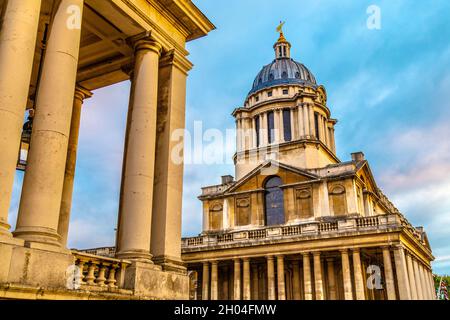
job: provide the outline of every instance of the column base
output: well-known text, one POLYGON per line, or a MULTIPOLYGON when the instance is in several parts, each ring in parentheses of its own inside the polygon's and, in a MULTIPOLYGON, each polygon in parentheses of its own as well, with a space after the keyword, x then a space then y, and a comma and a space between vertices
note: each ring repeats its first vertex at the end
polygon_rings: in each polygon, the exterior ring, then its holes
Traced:
POLYGON ((61 238, 55 230, 47 228, 39 227, 18 227, 13 233, 14 236, 20 239, 22 239, 31 244, 30 247, 33 244, 43 244, 45 249, 49 248, 50 250, 53 246, 53 250, 57 250, 61 248, 61 238))
POLYGON ((137 261, 133 261, 132 265, 127 268, 125 272, 125 278, 124 289, 133 290, 134 294, 138 296, 148 297, 152 299, 183 300, 189 300, 189 276, 178 273, 167 271, 163 271, 161 267, 150 263, 137 261))
POLYGON ((153 264, 152 259, 153 256, 148 252, 150 251, 140 250, 129 250, 125 251, 119 251, 116 255, 117 258, 122 259, 130 260, 139 261, 143 263, 153 264))
POLYGON ((153 262, 156 264, 161 266, 163 271, 169 271, 176 272, 182 274, 187 274, 187 269, 184 262, 182 260, 167 256, 157 256, 153 258, 153 262))

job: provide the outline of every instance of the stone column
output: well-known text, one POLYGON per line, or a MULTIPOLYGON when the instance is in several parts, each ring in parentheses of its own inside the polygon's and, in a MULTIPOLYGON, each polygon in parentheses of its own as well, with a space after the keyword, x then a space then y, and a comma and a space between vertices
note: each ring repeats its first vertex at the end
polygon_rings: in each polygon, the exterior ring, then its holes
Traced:
POLYGON ((242 145, 242 122, 240 118, 239 118, 237 119, 236 120, 236 144, 237 152, 241 152, 243 148, 242 145))
POLYGON ((305 131, 305 136, 309 136, 308 137, 312 135, 311 133, 309 117, 309 109, 307 105, 303 105, 302 109, 303 111, 303 120, 305 131))
POLYGON ((315 252, 313 253, 314 261, 314 268, 315 288, 315 294, 316 300, 324 300, 324 292, 323 285, 322 270, 320 254, 320 252, 315 252))
POLYGON ((259 277, 258 270, 258 266, 255 264, 254 263, 251 267, 251 279, 252 283, 251 286, 252 296, 252 300, 259 300, 259 288, 258 275, 259 277))
POLYGON ((272 256, 268 256, 267 259, 267 266, 268 286, 268 300, 276 300, 275 281, 274 262, 274 257, 272 256))
POLYGON ((334 264, 334 260, 333 258, 329 258, 325 261, 327 261, 327 271, 328 281, 329 295, 329 299, 332 300, 337 300, 336 282, 334 264))
POLYGON ((0 36, 0 146, 1 153, 0 162, 0 235, 11 236, 8 220, 8 215, 17 163, 25 110, 27 104, 33 63, 41 4, 41 0, 30 1, 16 0, 8 0, 3 15, 0 36))
POLYGON ((260 133, 256 132, 256 121, 254 116, 252 119, 252 149, 257 148, 257 134, 259 134, 260 133))
POLYGON ((218 262, 216 261, 212 261, 211 264, 211 300, 218 300, 218 262))
POLYGON ((281 139, 280 130, 280 117, 279 110, 274 110, 274 139, 273 143, 277 144, 280 143, 281 139))
POLYGON ((263 113, 261 116, 261 120, 260 124, 262 133, 262 141, 261 139, 262 146, 267 146, 269 141, 268 138, 269 138, 268 134, 268 117, 267 113, 263 113))
POLYGON ((419 280, 421 283, 423 288, 427 288, 425 290, 425 299, 430 301, 431 297, 428 283, 426 281, 424 272, 424 268, 422 264, 420 262, 419 265, 419 271, 420 275, 419 276, 420 280, 419 280))
POLYGON ((234 300, 241 300, 241 266, 240 259, 235 259, 234 262, 234 300))
POLYGON ((311 275, 311 269, 310 254, 308 253, 303 253, 303 270, 304 274, 303 279, 304 277, 304 288, 305 300, 313 300, 312 284, 311 275))
POLYGON ((293 299, 296 300, 301 300, 300 281, 300 273, 299 262, 298 260, 294 260, 293 262, 292 260, 293 278, 293 299))
POLYGON ((85 89, 78 86, 75 90, 72 115, 70 129, 66 163, 64 181, 62 195, 60 212, 58 226, 58 233, 61 237, 61 244, 64 249, 67 245, 67 242, 72 202, 73 189, 77 156, 78 142, 82 106, 85 99, 92 97, 92 93, 85 89))
POLYGON ((355 285, 356 299, 359 300, 365 300, 365 284, 363 278, 361 265, 360 250, 358 249, 354 249, 353 252, 353 263, 354 271, 355 285))
POLYGON ((319 118, 318 122, 319 130, 320 139, 325 145, 326 143, 325 134, 324 121, 324 117, 320 114, 319 113, 319 118))
POLYGON ((296 140, 298 138, 298 134, 296 133, 296 129, 294 115, 294 110, 292 107, 290 110, 290 118, 291 130, 291 134, 292 140, 296 140))
POLYGON ((333 152, 336 153, 335 137, 334 130, 335 132, 334 126, 333 129, 332 127, 330 131, 331 137, 331 147, 333 152))
POLYGON ((418 300, 417 288, 414 270, 411 256, 407 253, 405 254, 406 258, 408 275, 409 283, 411 291, 411 296, 412 300, 418 300))
POLYGON ((429 276, 430 288, 430 292, 431 296, 430 299, 432 300, 436 300, 436 295, 434 282, 434 278, 431 270, 427 270, 428 278, 429 276))
MULTIPOLYGON (((285 142, 284 127, 284 113, 283 109, 280 109, 279 112, 279 129, 280 143, 281 143, 285 142)), ((291 141, 292 139, 292 134, 291 136, 291 141)))
POLYGON ((135 45, 136 54, 128 115, 122 176, 122 182, 119 209, 119 219, 117 241, 118 258, 135 259, 142 259, 150 263, 152 257, 150 253, 152 222, 152 212, 154 180, 157 114, 158 72, 161 45, 151 40, 140 40, 135 45))
POLYGON ((244 258, 243 261, 243 300, 251 300, 251 292, 250 273, 250 262, 249 258, 244 258))
POLYGON ((286 300, 285 278, 284 261, 284 256, 280 255, 281 256, 277 256, 277 276, 278 296, 278 300, 286 300))
POLYGON ((210 279, 209 262, 203 262, 202 282, 202 300, 209 300, 210 279))
POLYGON ((316 136, 315 119, 313 106, 312 104, 308 104, 309 120, 310 124, 310 128, 311 136, 318 138, 316 136))
POLYGON ((24 179, 16 229, 14 233, 17 237, 33 242, 38 242, 60 247, 60 237, 57 233, 65 171, 71 120, 79 53, 81 29, 67 29, 67 8, 72 5, 78 6, 82 13, 83 5, 83 0, 61 0, 54 16, 48 41, 36 103, 36 112, 33 124, 32 143, 28 157, 27 169, 24 179))
POLYGON ((385 278, 386 288, 388 300, 396 300, 395 283, 392 265, 391 258, 390 250, 389 247, 384 247, 382 248, 383 254, 383 258, 384 268, 385 278))
POLYGON ((399 244, 394 250, 394 256, 396 271, 397 279, 397 283, 399 295, 399 300, 410 300, 411 298, 410 288, 409 283, 406 264, 405 256, 403 247, 399 244))
POLYGON ((351 277, 350 263, 349 259, 348 250, 344 249, 345 250, 341 250, 342 268, 343 279, 344 289, 344 294, 345 300, 353 300, 352 282, 351 277))
POLYGON ((303 115, 303 108, 300 104, 297 109, 298 111, 298 115, 297 119, 299 131, 298 133, 298 137, 299 139, 305 136, 305 129, 303 115))
POLYGON ((158 87, 158 102, 156 128, 156 149, 153 194, 152 212, 151 252, 154 262, 161 265, 166 270, 176 270, 185 269, 181 259, 181 238, 182 206, 184 161, 183 156, 174 152, 183 141, 171 139, 174 133, 184 131, 185 125, 186 81, 188 73, 192 65, 186 58, 172 51, 164 56, 159 62, 158 87))
POLYGON ((416 259, 414 257, 412 260, 414 276, 416 282, 417 288, 417 299, 422 300, 424 300, 424 294, 422 284, 420 280, 420 274, 418 264, 416 259))

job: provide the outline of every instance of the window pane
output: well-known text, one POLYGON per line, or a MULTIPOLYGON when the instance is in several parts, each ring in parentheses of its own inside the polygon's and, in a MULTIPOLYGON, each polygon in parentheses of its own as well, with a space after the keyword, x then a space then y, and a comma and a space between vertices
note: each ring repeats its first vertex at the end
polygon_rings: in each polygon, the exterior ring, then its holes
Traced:
POLYGON ((284 140, 286 141, 290 141, 292 140, 291 123, 291 113, 289 109, 285 109, 284 111, 283 109, 283 117, 284 135, 284 140))
POLYGON ((319 132, 319 116, 316 112, 314 115, 315 126, 315 130, 316 138, 319 139, 320 139, 319 132))

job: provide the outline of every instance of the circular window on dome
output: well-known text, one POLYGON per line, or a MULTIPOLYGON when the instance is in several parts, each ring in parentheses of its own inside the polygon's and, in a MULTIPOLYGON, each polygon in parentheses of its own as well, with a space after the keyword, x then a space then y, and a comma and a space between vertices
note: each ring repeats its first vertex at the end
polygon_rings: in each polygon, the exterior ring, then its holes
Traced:
POLYGON ((258 84, 262 84, 262 78, 260 77, 258 81, 258 84))
POLYGON ((284 79, 288 78, 288 74, 285 70, 282 74, 282 78, 284 79))
POLYGON ((272 73, 270 73, 269 78, 270 81, 273 81, 274 79, 274 74, 272 73))
POLYGON ((300 72, 296 72, 295 74, 295 78, 299 79, 300 77, 300 72))

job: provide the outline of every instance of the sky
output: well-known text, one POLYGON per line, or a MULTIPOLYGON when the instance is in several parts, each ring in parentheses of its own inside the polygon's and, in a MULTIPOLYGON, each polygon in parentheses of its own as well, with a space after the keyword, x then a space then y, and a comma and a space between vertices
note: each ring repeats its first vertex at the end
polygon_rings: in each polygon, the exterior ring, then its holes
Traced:
MULTIPOLYGON (((292 45, 292 57, 306 65, 326 88, 332 116, 339 120, 336 130, 337 156, 343 161, 350 160, 350 152, 363 151, 368 159, 379 186, 414 226, 425 226, 436 260, 433 264, 434 272, 450 274, 450 127, 448 120, 450 109, 450 0, 421 1, 403 0, 373 1, 339 0, 199 0, 194 2, 218 28, 205 37, 188 44, 189 58, 195 65, 188 78, 186 128, 192 133, 195 125, 224 132, 234 128, 233 109, 242 105, 256 75, 262 67, 274 59, 273 45, 278 36, 275 30, 280 21, 285 21, 284 33, 292 45), (366 9, 375 4, 380 10, 381 24, 379 29, 368 28, 367 21, 372 16, 366 9)), ((129 93, 129 81, 93 92, 95 96, 85 102, 82 114, 69 240, 71 248, 88 248, 114 245, 126 117, 129 93)), ((197 199, 201 187, 220 183, 220 176, 235 173, 230 157, 235 148, 233 136, 223 148, 225 164, 187 164, 185 170, 183 205, 183 236, 193 236, 201 232, 202 220, 201 202, 197 199)), ((10 214, 10 224, 15 227, 23 174, 17 172, 10 214)), ((208 143, 204 142, 204 152, 208 152, 208 143)))

